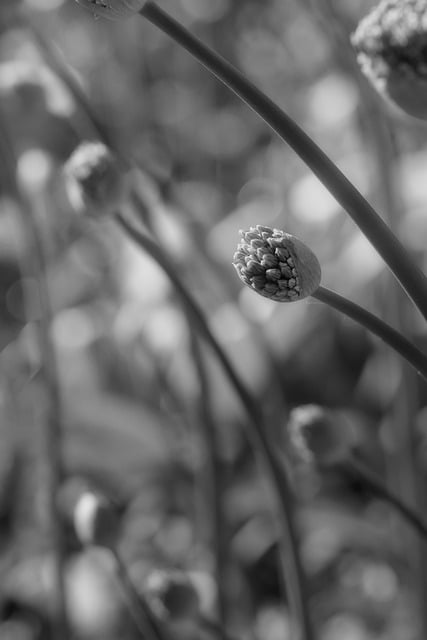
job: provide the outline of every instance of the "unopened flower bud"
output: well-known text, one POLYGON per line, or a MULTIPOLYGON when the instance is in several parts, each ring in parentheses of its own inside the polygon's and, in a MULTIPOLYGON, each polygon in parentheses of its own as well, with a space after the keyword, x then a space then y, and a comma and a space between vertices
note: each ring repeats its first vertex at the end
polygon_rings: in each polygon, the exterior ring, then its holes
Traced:
POLYGON ((200 602, 198 593, 193 583, 186 573, 179 571, 155 570, 148 577, 146 584, 146 593, 153 610, 161 619, 171 622, 179 622, 187 620, 194 620, 199 616, 200 602))
POLYGON ((409 115, 427 120, 427 5, 425 0, 382 0, 360 23, 351 40, 357 52, 357 58, 363 72, 371 81, 380 93, 387 97, 409 115))
POLYGON ((85 212, 96 217, 103 217, 114 213, 122 203, 127 194, 127 180, 119 161, 114 155, 102 142, 84 142, 74 151, 64 166, 65 186, 72 204, 78 212, 85 212))
POLYGON ((282 231, 265 226, 259 225, 246 231, 240 231, 242 238, 233 257, 233 264, 241 280, 258 293, 273 300, 281 302, 290 302, 302 299, 314 293, 320 284, 321 270, 318 260, 312 251, 303 243, 293 236, 282 231))
POLYGON ((352 425, 341 412, 326 409, 313 403, 294 408, 290 413, 287 426, 290 443, 294 456, 302 461, 327 466, 344 461, 349 455, 355 444, 355 440, 352 425))
POLYGON ((85 545, 94 545, 104 547, 110 549, 115 549, 118 541, 121 523, 119 511, 111 502, 108 498, 93 491, 85 490, 77 500, 73 512, 73 522, 76 533, 81 543, 85 545))
POLYGON ((113 20, 119 20, 127 18, 138 13, 146 3, 147 0, 77 0, 78 4, 89 10, 97 17, 107 18, 113 20))

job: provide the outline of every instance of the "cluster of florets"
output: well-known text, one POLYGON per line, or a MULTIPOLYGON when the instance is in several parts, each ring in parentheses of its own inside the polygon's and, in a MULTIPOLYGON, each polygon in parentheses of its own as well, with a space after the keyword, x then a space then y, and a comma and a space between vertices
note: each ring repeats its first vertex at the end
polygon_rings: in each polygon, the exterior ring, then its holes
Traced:
POLYGON ((416 117, 427 118, 427 5, 425 0, 382 0, 360 23, 352 38, 362 70, 378 89, 389 97, 406 112, 416 117))
POLYGON ((233 258, 233 264, 241 280, 258 293, 273 300, 281 302, 291 302, 311 295, 320 284, 320 266, 317 259, 308 247, 293 236, 282 231, 261 225, 257 225, 246 231, 240 231, 242 240, 238 245, 233 258))
POLYGON ((297 406, 290 413, 287 426, 289 441, 292 448, 292 456, 301 461, 326 466, 344 461, 350 454, 356 443, 355 434, 352 424, 342 412, 332 410, 313 404, 297 406))
POLYGON ((97 17, 102 17, 113 20, 118 20, 127 18, 139 12, 146 3, 147 0, 77 0, 78 3, 93 13, 97 17))
POLYGON ((64 168, 65 184, 70 200, 76 210, 100 217, 114 213, 120 206, 126 197, 127 193, 127 181, 123 169, 115 155, 103 143, 90 141, 81 143, 67 161, 64 168))

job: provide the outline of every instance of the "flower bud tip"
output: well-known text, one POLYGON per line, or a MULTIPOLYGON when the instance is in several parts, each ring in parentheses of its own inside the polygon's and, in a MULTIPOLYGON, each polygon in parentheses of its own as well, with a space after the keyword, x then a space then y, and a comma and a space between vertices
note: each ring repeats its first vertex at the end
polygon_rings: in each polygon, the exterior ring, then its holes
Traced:
POLYGON ((246 231, 240 231, 242 239, 238 245, 233 258, 233 264, 241 280, 261 295, 279 302, 290 302, 302 299, 313 294, 320 284, 321 274, 320 265, 315 255, 305 244, 293 236, 282 231, 261 225, 257 225, 246 231))

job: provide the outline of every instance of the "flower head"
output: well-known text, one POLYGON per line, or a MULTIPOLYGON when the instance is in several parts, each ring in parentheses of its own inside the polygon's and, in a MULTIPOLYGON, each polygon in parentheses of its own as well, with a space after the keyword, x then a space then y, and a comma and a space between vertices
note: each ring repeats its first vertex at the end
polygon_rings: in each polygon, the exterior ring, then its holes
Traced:
POLYGON ((355 443, 354 433, 351 422, 340 412, 329 410, 314 404, 308 404, 294 408, 290 413, 287 426, 290 444, 295 457, 305 462, 312 462, 322 465, 329 465, 342 461, 347 457, 355 443))
POLYGON ((114 20, 118 20, 127 18, 139 12, 146 3, 147 0, 77 0, 78 4, 89 10, 97 17, 102 17, 114 20))
POLYGON ((160 618, 174 622, 192 619, 196 618, 199 612, 200 604, 199 596, 195 586, 187 574, 181 571, 161 570, 155 570, 148 577, 146 585, 146 592, 149 600, 154 610, 160 618))
POLYGON ((383 0, 361 21, 351 40, 358 55, 358 61, 364 73, 381 93, 388 97, 404 111, 417 118, 427 119, 427 3, 423 0, 383 0))
POLYGON ((242 238, 233 257, 233 264, 242 281, 261 295, 280 302, 290 302, 302 299, 312 294, 319 287, 321 276, 321 270, 318 260, 311 250, 303 243, 293 236, 282 231, 265 226, 259 225, 246 231, 240 231, 242 238))
POLYGON ((102 142, 84 142, 75 150, 66 163, 64 169, 65 183, 68 194, 73 205, 79 211, 85 211, 98 217, 102 217, 114 213, 125 197, 127 192, 127 184, 125 176, 117 158, 113 154, 102 142))

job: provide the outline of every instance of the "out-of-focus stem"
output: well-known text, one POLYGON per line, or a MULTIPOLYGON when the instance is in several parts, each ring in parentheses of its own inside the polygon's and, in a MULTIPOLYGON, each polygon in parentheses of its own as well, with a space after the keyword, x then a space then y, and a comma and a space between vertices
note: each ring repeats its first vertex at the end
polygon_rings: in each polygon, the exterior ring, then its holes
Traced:
POLYGON ((182 282, 175 268, 157 244, 146 234, 120 214, 116 218, 117 222, 130 238, 154 259, 167 275, 174 286, 176 292, 192 320, 193 324, 213 350, 242 403, 248 418, 247 424, 254 449, 259 455, 272 482, 278 501, 278 512, 280 528, 280 549, 283 577, 295 619, 299 624, 302 635, 305 640, 313 640, 314 634, 308 608, 308 593, 301 561, 297 535, 294 523, 294 501, 287 477, 280 463, 277 452, 271 445, 267 437, 260 408, 239 377, 229 359, 212 332, 202 312, 182 282))
POLYGON ((403 517, 409 523, 427 540, 427 522, 423 520, 420 514, 414 509, 407 504, 398 496, 390 490, 382 479, 359 461, 354 458, 349 459, 337 465, 340 470, 352 478, 357 480, 371 491, 375 495, 392 505, 403 517))
POLYGON ((212 412, 213 408, 209 378, 199 338, 191 329, 191 318, 190 320, 190 336, 192 353, 200 389, 199 410, 200 423, 203 437, 206 460, 205 474, 207 488, 206 503, 208 507, 208 519, 211 523, 212 539, 215 561, 215 574, 218 597, 218 623, 217 635, 224 638, 227 627, 227 600, 226 595, 228 591, 226 579, 227 553, 225 542, 226 535, 222 497, 223 477, 218 434, 212 412))
POLYGON ((22 25, 25 26, 48 65, 64 85, 70 92, 79 110, 79 114, 77 123, 80 130, 82 129, 81 124, 83 119, 85 132, 90 137, 99 138, 119 155, 111 139, 108 131, 92 108, 89 101, 62 57, 62 53, 45 37, 42 31, 38 29, 34 21, 20 11, 19 18, 22 25))
POLYGON ((198 39, 164 11, 154 2, 148 0, 139 13, 169 36, 190 53, 231 90, 254 110, 300 157, 333 195, 348 213, 373 245, 412 299, 427 320, 427 279, 421 271, 412 261, 406 250, 369 203, 328 157, 294 121, 232 65, 198 39))
POLYGON ((65 538, 61 522, 61 516, 57 500, 59 487, 63 478, 62 443, 62 404, 55 350, 51 337, 52 311, 46 273, 47 269, 43 239, 38 224, 34 207, 18 183, 16 171, 17 165, 14 147, 9 137, 5 121, 0 113, 0 150, 3 178, 11 195, 15 198, 21 212, 23 229, 26 236, 26 253, 23 259, 23 273, 37 280, 41 314, 41 318, 34 323, 37 329, 41 361, 41 372, 44 382, 47 399, 47 414, 45 418, 46 448, 46 467, 47 471, 46 492, 50 534, 52 538, 52 551, 57 592, 58 596, 56 617, 53 622, 56 637, 66 640, 70 639, 70 631, 66 605, 65 580, 65 565, 66 559, 65 538))
POLYGON ((122 589, 125 602, 137 628, 141 635, 141 640, 168 640, 167 636, 163 631, 160 625, 152 611, 143 594, 137 591, 129 575, 127 568, 120 555, 117 551, 112 551, 113 557, 115 562, 116 570, 119 582, 122 589))

